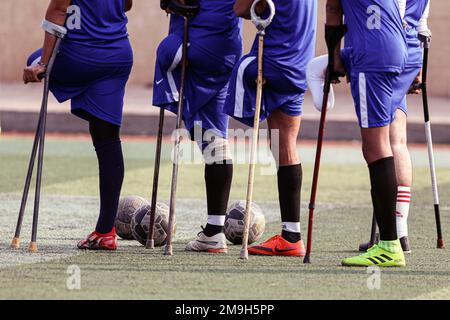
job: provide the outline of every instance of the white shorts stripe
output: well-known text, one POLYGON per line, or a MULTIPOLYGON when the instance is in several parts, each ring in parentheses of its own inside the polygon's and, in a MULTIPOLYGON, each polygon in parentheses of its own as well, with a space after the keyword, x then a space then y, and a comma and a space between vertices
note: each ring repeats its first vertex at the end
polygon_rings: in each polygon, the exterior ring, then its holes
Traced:
POLYGON ((359 85, 360 107, 360 115, 361 127, 363 128, 367 128, 369 127, 368 114, 367 97, 366 78, 365 73, 359 73, 359 85))
POLYGON ((169 85, 171 90, 174 101, 179 101, 179 92, 177 87, 173 76, 172 71, 177 68, 177 67, 180 63, 182 58, 182 44, 178 49, 171 65, 167 72, 167 76, 169 85))
POLYGON ((35 65, 39 63, 41 60, 41 56, 37 57, 31 64, 31 65, 35 65))
POLYGON ((256 59, 256 57, 246 57, 241 63, 238 70, 236 85, 235 98, 235 105, 234 116, 239 117, 237 118, 242 118, 243 116, 244 101, 245 89, 243 82, 243 78, 245 70, 250 63, 256 59))

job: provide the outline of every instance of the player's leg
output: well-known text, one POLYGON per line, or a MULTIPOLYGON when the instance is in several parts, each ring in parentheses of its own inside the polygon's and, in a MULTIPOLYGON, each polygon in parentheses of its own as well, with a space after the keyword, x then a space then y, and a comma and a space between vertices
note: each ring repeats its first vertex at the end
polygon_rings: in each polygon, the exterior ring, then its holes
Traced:
POLYGON ((396 119, 392 124, 390 130, 390 138, 392 150, 394 156, 398 187, 397 191, 396 212, 397 234, 402 246, 403 251, 407 253, 411 252, 411 251, 408 239, 408 230, 407 221, 409 213, 411 197, 412 175, 412 164, 410 154, 407 145, 407 118, 406 114, 402 109, 398 109, 396 113, 396 119))
POLYGON ((273 155, 276 160, 278 169, 277 178, 279 198, 279 202, 282 222, 282 237, 290 242, 296 242, 301 239, 300 230, 300 198, 302 179, 302 168, 297 150, 297 138, 300 130, 301 116, 292 117, 279 110, 275 110, 268 118, 269 131, 277 130, 279 134, 279 141, 275 141, 271 136, 271 147, 273 155))
MULTIPOLYGON (((186 247, 187 251, 197 251, 216 253, 222 253, 227 252, 226 238, 223 231, 233 176, 233 166, 231 154, 227 138, 228 124, 228 116, 221 112, 226 96, 227 88, 225 87, 217 92, 215 96, 210 102, 205 104, 189 119, 184 120, 187 128, 191 128, 191 137, 197 144, 202 153, 205 162, 204 175, 207 203, 207 223, 196 239, 188 243, 186 247)), ((200 94, 201 90, 199 88, 196 95, 200 94)))
POLYGON ((122 118, 123 103, 126 83, 131 70, 131 66, 112 68, 99 68, 97 72, 100 79, 90 83, 83 93, 72 99, 72 113, 88 121, 89 129, 98 160, 99 175, 100 209, 98 221, 94 232, 77 245, 82 249, 97 249, 114 250, 117 246, 117 237, 114 227, 114 223, 117 212, 120 194, 124 176, 124 162, 120 136, 120 129, 122 118))
POLYGON ((227 248, 226 239, 223 230, 230 192, 233 174, 233 166, 227 140, 220 135, 215 134, 214 131, 198 129, 203 132, 201 141, 197 142, 203 154, 205 162, 204 177, 206 189, 207 205, 207 221, 206 225, 196 238, 187 244, 186 249, 188 251, 218 253, 227 253, 227 248))
POLYGON ((278 109, 271 113, 268 119, 268 124, 271 135, 271 147, 273 155, 276 160, 278 168, 277 178, 280 210, 281 211, 282 229, 281 236, 277 235, 262 243, 249 248, 249 254, 292 256, 304 256, 305 250, 300 231, 300 213, 302 174, 302 168, 297 150, 297 139, 300 129, 301 119, 300 115, 292 116, 278 109), (275 135, 280 139, 274 139, 275 135), (273 134, 276 129, 277 135, 273 134))
POLYGON ((363 154, 369 168, 372 202, 375 216, 380 232, 380 241, 364 254, 343 260, 341 264, 349 266, 367 266, 371 265, 386 266, 404 266, 405 262, 403 252, 397 235, 396 220, 397 179, 396 170, 390 139, 390 125, 394 118, 395 110, 392 106, 392 87, 393 75, 378 73, 362 73, 356 72, 351 74, 352 92, 361 129, 363 154))
POLYGON ((203 145, 203 153, 206 161, 204 175, 206 189, 207 201, 208 221, 204 230, 205 235, 212 236, 223 232, 226 212, 230 193, 233 174, 233 166, 227 140, 219 136, 214 136, 213 140, 210 140, 203 145))
POLYGON ((89 129, 98 160, 99 174, 100 211, 95 230, 85 239, 79 242, 78 247, 81 249, 106 249, 113 250, 117 248, 117 237, 114 228, 114 223, 117 212, 121 189, 124 177, 124 163, 120 137, 120 127, 100 119, 89 114, 84 115, 89 119, 89 129))

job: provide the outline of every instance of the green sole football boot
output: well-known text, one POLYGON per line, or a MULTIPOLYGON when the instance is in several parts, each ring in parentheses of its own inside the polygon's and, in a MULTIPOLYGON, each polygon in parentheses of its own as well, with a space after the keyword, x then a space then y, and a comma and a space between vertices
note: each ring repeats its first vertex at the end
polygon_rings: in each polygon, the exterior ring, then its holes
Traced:
POLYGON ((377 244, 369 248, 367 252, 360 255, 342 260, 342 266, 348 266, 367 267, 371 266, 388 267, 402 267, 406 266, 406 263, 403 251, 401 246, 399 240, 393 241, 381 241, 377 244), (387 247, 390 250, 386 250, 387 247))

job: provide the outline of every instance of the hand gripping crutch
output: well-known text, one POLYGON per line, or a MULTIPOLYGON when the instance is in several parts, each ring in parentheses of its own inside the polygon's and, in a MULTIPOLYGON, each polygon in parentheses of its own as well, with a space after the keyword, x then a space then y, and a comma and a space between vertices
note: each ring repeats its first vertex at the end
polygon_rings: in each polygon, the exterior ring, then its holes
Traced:
POLYGON ((258 67, 257 86, 255 112, 252 136, 252 142, 249 169, 246 203, 244 218, 244 226, 242 246, 240 253, 240 259, 248 259, 248 240, 251 210, 252 206, 253 191, 254 177, 256 161, 256 156, 258 140, 259 124, 262 100, 263 82, 263 55, 265 30, 271 23, 276 13, 275 6, 272 0, 265 0, 270 10, 269 18, 263 19, 256 14, 256 6, 262 0, 256 0, 251 7, 251 21, 256 25, 259 40, 258 45, 258 67))
POLYGON ((438 188, 433 147, 430 118, 429 113, 427 89, 427 79, 428 65, 429 51, 431 40, 429 36, 419 35, 419 38, 422 43, 424 50, 423 60, 422 79, 421 90, 422 88, 422 95, 426 137, 430 170, 434 203, 434 208, 437 232, 437 248, 441 249, 445 248, 445 243, 442 234, 442 230, 441 226, 439 198, 438 188))
POLYGON ((50 77, 57 54, 62 40, 66 34, 66 30, 62 27, 50 29, 48 24, 46 25, 43 24, 45 30, 54 35, 57 39, 45 73, 40 78, 44 77, 44 82, 43 97, 36 132, 29 164, 24 188, 18 218, 14 237, 11 244, 12 248, 20 248, 20 234, 31 182, 36 156, 38 155, 35 195, 33 217, 31 241, 29 245, 29 252, 37 252, 37 242, 36 244, 39 211, 41 186, 43 165, 45 135, 47 111, 50 77))
POLYGON ((309 207, 309 217, 306 254, 303 263, 310 263, 310 257, 312 246, 312 240, 313 222, 318 183, 321 156, 323 144, 326 120, 329 92, 330 94, 331 83, 334 78, 335 73, 334 68, 334 58, 335 50, 340 41, 345 34, 347 26, 343 25, 338 27, 325 26, 325 34, 328 50, 328 65, 326 75, 320 121, 317 144, 311 192, 309 207))

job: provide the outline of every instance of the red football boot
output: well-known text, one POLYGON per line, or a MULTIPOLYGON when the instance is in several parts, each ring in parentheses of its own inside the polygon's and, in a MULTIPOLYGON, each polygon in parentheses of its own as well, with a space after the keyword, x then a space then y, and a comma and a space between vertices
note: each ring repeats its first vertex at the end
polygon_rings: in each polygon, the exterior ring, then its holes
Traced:
POLYGON ((80 241, 77 245, 79 249, 98 250, 117 250, 117 236, 115 228, 113 228, 112 231, 106 234, 101 234, 95 231, 88 235, 86 239, 80 241))
POLYGON ((303 240, 300 240, 294 243, 289 242, 283 238, 279 235, 275 235, 275 236, 269 239, 265 242, 260 244, 249 247, 248 250, 249 254, 256 255, 284 256, 295 256, 299 257, 304 256, 306 252, 303 240))

